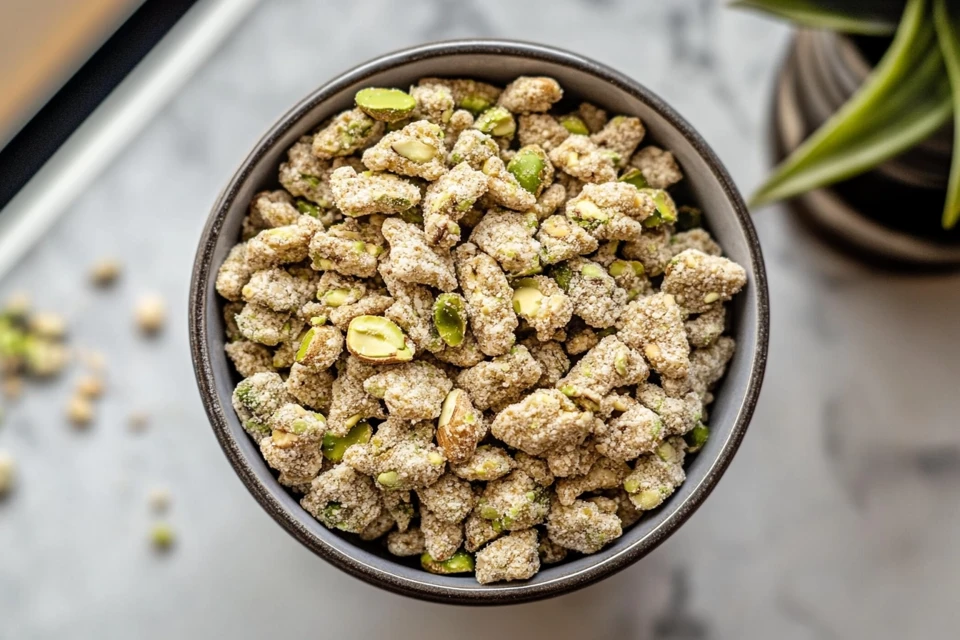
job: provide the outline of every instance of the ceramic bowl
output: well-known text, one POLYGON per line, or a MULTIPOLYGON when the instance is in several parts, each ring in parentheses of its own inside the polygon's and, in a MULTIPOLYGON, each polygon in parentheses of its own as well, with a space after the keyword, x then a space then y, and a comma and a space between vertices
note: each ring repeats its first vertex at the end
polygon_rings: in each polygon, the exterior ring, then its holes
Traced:
POLYGON ((346 72, 317 89, 279 119, 256 144, 227 183, 213 207, 200 241, 193 273, 189 317, 192 356, 201 397, 214 432, 235 471, 255 499, 289 533, 310 550, 346 572, 385 589, 426 600, 462 604, 508 604, 554 596, 594 583, 636 562, 675 532, 707 498, 731 461, 747 429, 761 387, 768 344, 768 296, 763 259, 751 219, 736 187, 712 150, 685 120, 644 86, 610 68, 576 54, 541 45, 509 41, 461 40, 424 45, 388 54, 346 72), (556 78, 569 96, 588 99, 612 113, 639 116, 647 127, 647 139, 673 152, 686 175, 677 188, 680 201, 701 206, 706 224, 729 257, 745 267, 749 282, 730 307, 731 333, 739 344, 710 412, 711 437, 703 450, 688 460, 686 481, 665 503, 600 552, 544 568, 530 581, 480 586, 473 577, 441 576, 424 572, 414 563, 391 557, 376 544, 365 544, 352 536, 327 529, 299 506, 298 499, 281 486, 262 458, 258 446, 246 435, 231 406, 231 395, 238 378, 224 352, 223 304, 214 287, 217 270, 237 238, 252 195, 261 190, 278 188, 277 171, 286 151, 296 140, 330 116, 352 106, 355 92, 365 86, 408 86, 425 76, 469 77, 503 85, 519 75, 546 75, 556 78))

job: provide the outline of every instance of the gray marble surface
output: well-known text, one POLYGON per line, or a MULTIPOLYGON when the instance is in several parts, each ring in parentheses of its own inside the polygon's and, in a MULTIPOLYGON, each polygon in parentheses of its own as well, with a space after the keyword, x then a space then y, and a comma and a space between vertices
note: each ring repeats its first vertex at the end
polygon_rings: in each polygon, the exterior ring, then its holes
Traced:
POLYGON ((767 165, 764 133, 773 75, 789 33, 780 25, 722 8, 712 0, 437 0, 264 3, 178 96, 76 203, 48 237, 0 285, 0 295, 27 289, 40 307, 57 309, 69 317, 73 343, 107 353, 109 390, 88 433, 69 429, 61 411, 76 372, 48 385, 33 385, 0 428, 0 446, 18 457, 21 473, 18 491, 0 506, 0 638, 147 638, 200 637, 477 638, 504 637, 632 639, 784 638, 954 638, 960 623, 960 397, 956 382, 960 359, 958 277, 915 279, 871 272, 820 247, 775 207, 755 218, 768 262, 772 301, 772 341, 767 380, 755 418, 740 453, 712 497, 681 531, 638 565, 599 585, 552 601, 517 607, 477 610, 420 603, 377 591, 329 567, 286 536, 246 493, 219 450, 204 418, 190 368, 185 321, 188 281, 196 241, 215 194, 249 146, 288 105, 341 70, 386 51, 430 40, 467 36, 511 37, 559 45, 612 65, 658 91, 702 132, 746 192, 759 183, 767 165), (145 539, 151 520, 145 493, 160 484, 175 496, 169 519, 178 531, 178 547, 166 557, 152 553, 145 539), (130 307, 143 291, 160 291, 170 303, 171 321, 161 337, 146 342, 133 331, 130 307), (85 282, 85 268, 102 255, 117 255, 125 261, 124 278, 112 292, 95 292, 85 282), (124 419, 136 408, 150 412, 151 426, 141 435, 128 433, 124 419))

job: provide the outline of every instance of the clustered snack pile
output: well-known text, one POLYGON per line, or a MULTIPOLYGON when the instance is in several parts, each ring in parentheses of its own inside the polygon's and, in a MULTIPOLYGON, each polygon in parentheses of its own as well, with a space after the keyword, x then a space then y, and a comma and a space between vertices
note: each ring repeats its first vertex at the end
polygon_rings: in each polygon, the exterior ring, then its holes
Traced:
POLYGON ((242 378, 233 395, 235 411, 282 484, 301 497, 301 506, 326 526, 381 542, 395 556, 418 556, 425 571, 444 574, 472 573, 480 583, 529 579, 544 565, 601 550, 670 496, 684 480, 684 459, 707 441, 707 407, 734 351, 734 340, 725 335, 725 305, 746 283, 745 269, 724 257, 693 207, 677 207, 668 190, 683 177, 671 152, 642 143, 646 129, 637 117, 608 115, 588 102, 564 111, 560 84, 548 77, 521 77, 502 88, 469 79, 424 78, 408 91, 372 87, 356 93, 356 108, 340 113, 294 144, 278 171, 281 189, 255 194, 238 243, 221 265, 215 288, 225 299, 226 351, 242 378))

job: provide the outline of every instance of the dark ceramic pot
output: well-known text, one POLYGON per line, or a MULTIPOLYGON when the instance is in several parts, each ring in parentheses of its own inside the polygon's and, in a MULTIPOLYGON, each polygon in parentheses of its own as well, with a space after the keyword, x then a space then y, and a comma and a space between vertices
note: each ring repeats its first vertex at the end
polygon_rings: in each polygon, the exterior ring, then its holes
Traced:
POLYGON ((638 83, 594 61, 560 50, 521 42, 468 40, 425 45, 383 56, 353 69, 319 88, 278 120, 244 160, 215 203, 201 238, 193 272, 189 323, 192 355, 201 396, 214 432, 233 468, 256 500, 290 534, 321 557, 362 580, 399 593, 428 600, 464 604, 500 604, 530 601, 565 593, 600 580, 632 564, 660 544, 694 513, 714 488, 736 452, 753 413, 763 377, 768 343, 768 295, 763 261, 754 228, 744 204, 726 170, 698 134, 664 102, 638 83), (277 187, 277 168, 288 147, 329 116, 352 105, 354 92, 365 86, 407 86, 424 76, 466 76, 502 84, 524 74, 555 76, 572 97, 586 97, 612 112, 638 115, 646 124, 651 139, 674 152, 686 175, 679 199, 702 206, 707 225, 731 258, 746 267, 749 283, 730 308, 731 330, 739 346, 711 410, 712 435, 705 448, 690 460, 685 484, 662 506, 599 553, 545 568, 532 579, 521 583, 479 585, 472 577, 438 576, 424 572, 415 564, 389 556, 376 544, 364 544, 353 536, 330 530, 312 518, 278 482, 262 458, 258 448, 244 432, 231 406, 231 393, 238 380, 223 351, 225 338, 221 302, 213 288, 217 269, 240 234, 241 222, 254 192, 277 187))
MULTIPOLYGON (((896 268, 926 271, 936 271, 960 267, 960 227, 946 232, 940 225, 949 172, 953 142, 952 128, 948 125, 917 146, 862 175, 828 188, 816 190, 794 198, 790 203, 792 210, 813 230, 839 248, 875 264, 896 268)), ((863 38, 856 40, 835 32, 800 30, 794 39, 779 76, 773 107, 772 130, 773 151, 777 161, 781 160, 841 107, 862 84, 885 48, 883 40, 863 38)))

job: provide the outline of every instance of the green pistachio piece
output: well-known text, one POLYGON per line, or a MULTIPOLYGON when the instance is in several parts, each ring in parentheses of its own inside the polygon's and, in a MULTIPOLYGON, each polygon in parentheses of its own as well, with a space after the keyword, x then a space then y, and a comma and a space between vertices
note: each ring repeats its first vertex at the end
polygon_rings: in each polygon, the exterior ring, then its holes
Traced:
POLYGON ((556 266, 550 271, 553 278, 564 291, 568 290, 573 276, 572 272, 568 265, 562 263, 556 266))
POLYGON ((509 111, 502 107, 497 106, 488 109, 481 114, 475 122, 474 127, 484 133, 497 137, 512 137, 516 130, 516 123, 514 117, 509 111))
POLYGON ((340 463, 347 448, 355 444, 361 444, 369 442, 373 432, 371 425, 365 421, 361 421, 352 427, 346 436, 338 437, 331 434, 324 435, 322 443, 322 452, 325 458, 335 463, 340 463))
POLYGON ((626 354, 620 353, 615 357, 614 365, 615 363, 615 369, 620 376, 627 376, 627 358, 626 354))
POLYGON ((658 446, 656 453, 664 462, 669 462, 675 459, 677 455, 675 448, 670 443, 664 442, 658 446))
POLYGON ((676 227, 678 231, 684 231, 696 228, 702 226, 702 213, 700 209, 695 207, 684 205, 677 208, 677 216, 676 227))
POLYGON ((338 307, 347 303, 352 298, 352 292, 350 289, 342 288, 329 290, 322 294, 319 299, 326 305, 330 307, 338 307))
POLYGON ((705 444, 709 437, 709 428, 705 425, 699 422, 690 432, 685 435, 685 440, 688 447, 688 452, 693 453, 700 450, 705 444))
POLYGON ((422 214, 418 208, 413 207, 403 211, 398 214, 398 217, 404 221, 413 224, 421 225, 425 222, 422 214))
POLYGON ((351 354, 368 363, 385 364, 410 361, 414 355, 414 349, 407 341, 400 327, 390 320, 380 316, 362 315, 351 320, 347 332, 346 345, 351 354))
POLYGON ((438 150, 434 147, 419 140, 413 139, 392 143, 391 147, 396 153, 407 159, 417 163, 424 163, 428 162, 437 156, 438 150))
POLYGON ((661 504, 663 500, 663 498, 660 491, 656 490, 644 490, 639 495, 639 507, 643 510, 650 510, 655 508, 661 504))
POLYGON ((642 263, 638 261, 616 260, 607 268, 611 276, 618 277, 624 274, 631 273, 639 277, 644 275, 645 271, 642 263))
POLYGON ((295 357, 295 362, 302 362, 309 350, 310 345, 315 335, 315 328, 311 328, 304 336, 295 357))
POLYGON ((581 275, 585 278, 592 279, 601 278, 605 275, 603 269, 598 265, 592 263, 588 263, 581 267, 581 275))
POLYGON ((416 108, 416 100, 410 95, 402 90, 390 88, 366 88, 357 92, 355 96, 356 106, 365 113, 374 119, 389 122, 396 122, 405 118, 416 108))
POLYGON ((573 205, 572 211, 568 210, 574 215, 570 216, 575 220, 577 224, 586 229, 591 230, 609 221, 609 215, 593 202, 589 200, 580 200, 573 205))
POLYGON ((492 102, 487 98, 478 94, 470 94, 463 97, 458 107, 471 112, 472 115, 477 116, 492 106, 492 102))
POLYGON ((422 554, 421 559, 421 566, 428 572, 442 575, 464 573, 472 573, 474 570, 474 558, 469 554, 463 551, 459 551, 445 561, 441 562, 435 561, 429 553, 422 554))
POLYGON ((639 189, 648 188, 649 186, 645 178, 640 170, 636 168, 631 168, 627 170, 620 176, 619 181, 628 183, 639 189))
POLYGON ((161 551, 167 550, 172 547, 175 541, 175 535, 174 531, 170 525, 162 522, 158 522, 151 527, 150 534, 150 538, 151 542, 155 548, 161 551))
POLYGON ((379 485, 388 488, 396 486, 399 480, 399 474, 395 471, 388 471, 379 474, 376 480, 379 485))
POLYGON ((666 191, 658 189, 640 189, 641 192, 645 193, 652 199, 656 206, 655 213, 643 221, 643 225, 647 227, 657 227, 664 223, 671 223, 677 221, 677 209, 673 200, 666 191))
POLYGON ((576 135, 589 135, 590 132, 584 121, 578 116, 570 113, 569 115, 563 116, 559 119, 560 124, 570 133, 576 135))
POLYGON ((520 186, 534 195, 539 195, 547 169, 547 160, 543 151, 538 147, 524 147, 517 152, 507 165, 507 171, 513 174, 520 186))
POLYGON ((514 312, 522 317, 529 318, 535 316, 539 311, 544 296, 539 289, 535 280, 527 278, 519 280, 512 299, 514 312))
POLYGON ((438 296, 433 307, 433 314, 434 324, 440 337, 448 346, 457 347, 463 342, 466 330, 467 320, 465 301, 460 295, 453 293, 443 293, 438 296))
POLYGON ((319 218, 321 214, 319 206, 303 199, 296 199, 296 208, 301 214, 308 215, 315 218, 319 218))

